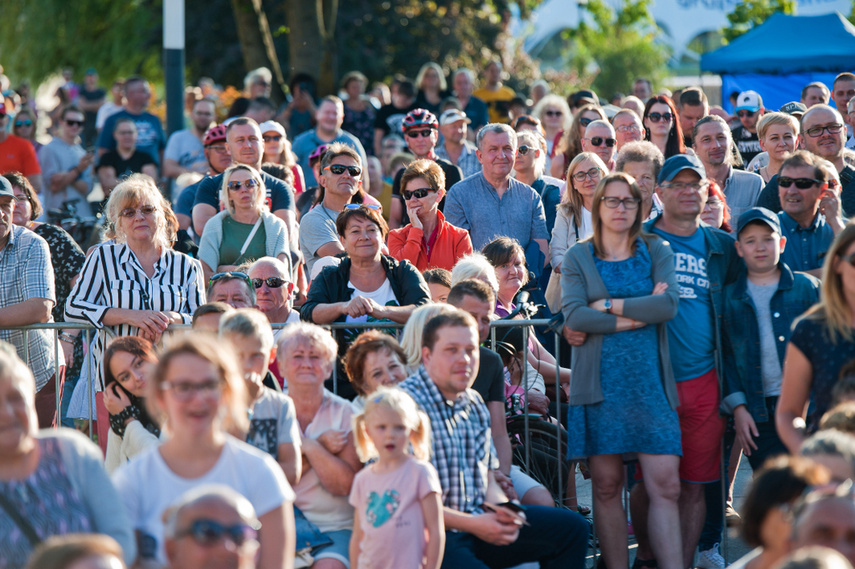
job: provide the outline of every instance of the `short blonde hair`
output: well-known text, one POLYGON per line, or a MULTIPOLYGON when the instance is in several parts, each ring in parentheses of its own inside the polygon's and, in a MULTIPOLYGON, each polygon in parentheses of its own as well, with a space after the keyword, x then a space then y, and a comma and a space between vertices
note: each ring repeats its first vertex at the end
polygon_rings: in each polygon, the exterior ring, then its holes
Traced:
POLYGON ((400 343, 403 350, 406 355, 406 365, 411 372, 415 372, 419 367, 421 363, 421 354, 423 330, 426 323, 434 317, 445 312, 454 312, 455 308, 443 303, 429 303, 417 308, 412 313, 403 329, 400 343))
POLYGON ((420 460, 428 460, 430 456, 430 421, 425 412, 420 409, 408 393, 397 387, 381 386, 366 398, 363 411, 353 417, 353 429, 355 446, 360 459, 364 462, 377 457, 378 453, 373 441, 367 433, 366 424, 374 410, 380 408, 391 410, 399 414, 404 424, 410 431, 410 440, 413 450, 413 455, 420 460))
POLYGON ((799 136, 799 121, 793 116, 789 114, 780 112, 770 112, 763 115, 757 125, 757 132, 759 139, 765 139, 768 128, 772 125, 778 124, 788 126, 791 128, 795 136, 799 136))
POLYGON ((237 171, 243 170, 249 173, 252 179, 256 181, 258 185, 255 190, 256 194, 256 211, 260 214, 265 211, 268 211, 266 187, 259 171, 250 165, 242 164, 236 164, 226 169, 223 175, 219 196, 220 203, 222 203, 230 214, 234 214, 235 210, 233 202, 229 197, 229 193, 228 184, 232 175, 237 171))
POLYGON ((455 265, 452 270, 452 287, 462 280, 469 278, 474 278, 486 282, 493 289, 494 293, 498 293, 498 283, 494 268, 483 254, 479 252, 474 252, 461 258, 455 265))
POLYGON ((262 350, 269 355, 274 345, 274 337, 272 328, 269 322, 262 312, 254 308, 240 308, 235 310, 231 310, 223 314, 219 322, 219 336, 234 334, 242 337, 257 339, 262 345, 262 350))
POLYGON ((127 242, 127 236, 121 228, 120 222, 121 212, 127 208, 151 205, 155 207, 155 230, 153 238, 156 245, 165 248, 171 248, 175 238, 175 230, 169 221, 169 217, 172 213, 171 206, 161 193, 152 178, 144 174, 133 174, 125 180, 119 183, 112 191, 105 207, 106 214, 109 222, 109 226, 105 234, 108 239, 114 239, 118 244, 127 242))

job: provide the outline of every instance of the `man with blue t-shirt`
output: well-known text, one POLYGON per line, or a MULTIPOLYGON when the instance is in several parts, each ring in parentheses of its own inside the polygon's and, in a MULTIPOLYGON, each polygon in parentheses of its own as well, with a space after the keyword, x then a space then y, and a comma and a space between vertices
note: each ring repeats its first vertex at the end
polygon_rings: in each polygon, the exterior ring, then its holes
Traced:
POLYGON ((151 91, 148 83, 143 77, 133 76, 126 79, 124 87, 125 95, 125 104, 122 110, 110 116, 105 122, 97 141, 99 157, 109 151, 116 149, 117 143, 113 135, 117 121, 123 118, 130 118, 134 122, 137 132, 136 149, 150 155, 159 167, 161 162, 162 154, 166 144, 166 139, 160 119, 156 116, 146 111, 151 98, 151 91))
MULTIPOLYGON (((656 191, 663 205, 663 213, 645 225, 646 230, 658 234, 669 242, 674 252, 676 274, 680 293, 679 314, 667 324, 670 353, 680 401, 677 411, 680 419, 683 454, 680 466, 681 489, 680 504, 684 565, 690 567, 705 518, 704 484, 719 480, 722 436, 724 431, 724 421, 719 415, 720 392, 717 354, 720 350, 720 334, 719 323, 724 301, 724 285, 737 277, 740 264, 732 237, 701 222, 700 215, 708 195, 708 180, 702 163, 695 156, 675 155, 665 162, 658 176, 656 191)), ((647 524, 647 496, 642 483, 634 489, 631 503, 633 523, 647 524)), ((638 559, 650 561, 653 557, 649 544, 639 540, 638 559)))

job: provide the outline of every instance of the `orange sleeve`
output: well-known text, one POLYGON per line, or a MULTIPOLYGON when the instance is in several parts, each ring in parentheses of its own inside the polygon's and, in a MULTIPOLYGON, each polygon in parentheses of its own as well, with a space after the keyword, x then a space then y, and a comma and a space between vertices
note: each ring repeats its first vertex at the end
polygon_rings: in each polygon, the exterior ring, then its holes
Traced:
POLYGON ((410 261, 420 272, 425 269, 426 259, 422 260, 422 253, 423 231, 408 225, 406 227, 394 230, 389 233, 388 240, 388 246, 390 255, 400 261, 405 260, 410 261))

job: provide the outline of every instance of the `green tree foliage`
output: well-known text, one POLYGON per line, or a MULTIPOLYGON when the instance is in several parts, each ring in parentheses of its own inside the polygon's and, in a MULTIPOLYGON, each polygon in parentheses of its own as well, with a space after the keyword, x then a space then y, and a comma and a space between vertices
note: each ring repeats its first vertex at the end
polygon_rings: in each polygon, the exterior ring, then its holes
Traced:
POLYGON ((669 54, 665 46, 655 41, 659 29, 649 12, 649 0, 625 0, 621 8, 615 11, 602 0, 590 0, 584 7, 582 21, 576 29, 566 32, 566 39, 570 40, 572 58, 571 66, 581 76, 589 75, 594 67, 599 69, 591 86, 599 95, 608 96, 615 92, 626 92, 636 77, 646 77, 655 82, 663 73, 669 54))
POLYGON ((796 0, 744 0, 737 4, 733 11, 726 15, 730 25, 720 31, 726 44, 755 27, 763 23, 775 13, 780 12, 789 15, 796 14, 796 0))

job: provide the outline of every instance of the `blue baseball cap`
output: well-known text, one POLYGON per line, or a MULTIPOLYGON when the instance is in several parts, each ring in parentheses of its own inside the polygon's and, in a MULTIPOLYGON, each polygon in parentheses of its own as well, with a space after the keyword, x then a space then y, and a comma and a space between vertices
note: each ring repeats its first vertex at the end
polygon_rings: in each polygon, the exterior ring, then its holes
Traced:
POLYGON ((15 197, 12 185, 5 176, 0 175, 0 196, 8 196, 15 197))
POLYGON ((704 167, 698 158, 694 156, 685 154, 677 154, 667 159, 660 171, 657 180, 657 184, 670 181, 678 174, 682 171, 688 169, 697 173, 701 179, 705 179, 706 175, 704 167))
POLYGON ((739 217, 737 223, 737 237, 750 222, 757 221, 761 221, 769 226, 775 233, 781 234, 781 229, 779 219, 777 215, 768 209, 763 207, 754 207, 743 212, 739 217))

